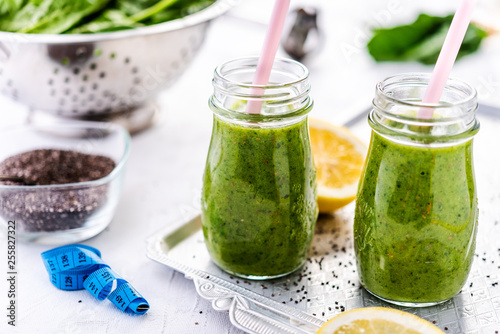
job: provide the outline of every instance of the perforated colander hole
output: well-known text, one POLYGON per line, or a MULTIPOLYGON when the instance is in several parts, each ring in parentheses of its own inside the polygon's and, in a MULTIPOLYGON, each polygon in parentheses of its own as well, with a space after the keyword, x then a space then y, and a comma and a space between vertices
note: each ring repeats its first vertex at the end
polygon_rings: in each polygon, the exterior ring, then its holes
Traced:
POLYGON ((141 83, 141 78, 137 77, 135 77, 133 81, 134 84, 137 85, 141 83))
POLYGON ((117 56, 116 55, 114 52, 110 54, 110 59, 113 59, 117 56))
POLYGON ((108 90, 104 90, 103 92, 103 96, 105 97, 109 96, 109 91, 108 90))
POLYGON ((81 87, 80 87, 79 91, 80 93, 84 93, 85 91, 85 87, 83 86, 81 87))
POLYGON ((73 74, 78 75, 80 73, 80 69, 78 68, 74 68, 73 70, 73 74))
POLYGON ((86 57, 88 53, 88 51, 87 47, 82 46, 77 49, 75 53, 77 57, 81 59, 82 58, 86 57))
POLYGON ((77 95, 73 95, 72 100, 73 102, 77 102, 78 100, 78 96, 77 95))
POLYGON ((90 101, 93 101, 95 98, 96 97, 92 94, 91 93, 88 97, 89 102, 90 101))
POLYGON ((56 90, 54 89, 53 88, 50 92, 51 97, 52 96, 55 96, 56 94, 56 90))
POLYGON ((99 75, 100 78, 104 78, 105 76, 105 72, 101 72, 99 75))
POLYGON ((132 69, 132 73, 136 74, 138 72, 138 68, 137 67, 133 67, 132 69))
POLYGON ((96 106, 99 107, 101 107, 103 105, 103 101, 101 100, 97 100, 96 102, 96 106))
POLYGON ((81 105, 83 107, 87 106, 86 105, 86 101, 85 100, 81 100, 80 106, 81 105))
POLYGON ((9 81, 8 79, 6 83, 8 87, 12 87, 13 82, 12 81, 10 78, 9 81))
POLYGON ((67 76, 64 80, 65 83, 69 83, 70 82, 70 78, 68 77, 67 76))
POLYGON ((88 80, 88 76, 87 75, 83 75, 82 79, 83 81, 87 81, 88 80))
POLYGON ((112 102, 114 102, 117 98, 118 97, 114 94, 111 94, 110 97, 109 97, 112 102))
POLYGON ((65 95, 70 95, 71 91, 70 89, 65 89, 64 92, 65 95))
POLYGON ((95 70, 97 68, 97 64, 95 63, 91 63, 93 64, 90 64, 89 68, 92 70, 95 70))
POLYGON ((64 100, 63 98, 59 100, 59 105, 61 105, 61 106, 65 105, 65 98, 64 100))
POLYGON ((48 85, 53 85, 54 82, 53 79, 51 79, 48 81, 48 85))
POLYGON ((93 84, 92 87, 93 90, 97 90, 98 89, 98 85, 97 84, 93 84))
POLYGON ((130 63, 130 58, 126 57, 124 61, 126 65, 127 64, 130 63))
POLYGON ((58 74, 59 73, 59 69, 57 68, 56 67, 53 71, 54 74, 58 74))

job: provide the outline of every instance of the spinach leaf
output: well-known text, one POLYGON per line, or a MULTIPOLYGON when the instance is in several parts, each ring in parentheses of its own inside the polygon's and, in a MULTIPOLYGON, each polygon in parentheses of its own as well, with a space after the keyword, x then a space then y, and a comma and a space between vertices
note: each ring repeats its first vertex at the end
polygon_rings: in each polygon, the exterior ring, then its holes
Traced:
POLYGON ((139 22, 146 19, 150 16, 159 12, 170 6, 178 0, 164 0, 160 1, 150 0, 117 0, 116 5, 118 9, 108 9, 95 19, 89 22, 71 30, 69 33, 93 33, 114 31, 143 26, 145 25, 139 22))
POLYGON ((131 16, 131 19, 135 21, 142 21, 153 15, 154 15, 161 11, 170 6, 180 0, 161 0, 152 6, 141 11, 131 16))
POLYGON ((24 33, 44 33, 48 34, 71 33, 93 33, 129 29, 163 22, 185 16, 205 8, 212 4, 216 0, 0 0, 0 30, 24 33))
POLYGON ((215 2, 214 0, 181 0, 169 8, 155 14, 148 18, 147 23, 149 25, 155 24, 184 17, 199 11, 209 6, 215 2))
POLYGON ((0 1, 0 15, 7 15, 11 13, 13 13, 21 9, 24 4, 25 4, 25 0, 4 0, 0 1))
POLYGON ((164 0, 160 1, 154 0, 116 0, 116 9, 109 9, 95 19, 69 31, 69 33, 94 33, 120 30, 137 27, 151 25, 180 18, 201 10, 207 7, 215 2, 215 0, 164 0))
MULTIPOLYGON (((376 61, 417 61, 426 64, 434 64, 437 59, 453 17, 453 15, 442 17, 431 16, 426 14, 421 14, 413 24, 398 26, 393 28, 383 29, 376 29, 372 38, 367 45, 369 52, 376 61)), ((486 31, 472 23, 468 29, 458 55, 457 59, 474 52, 478 49, 482 41, 487 35, 486 31)))
POLYGON ((93 20, 68 31, 68 33, 89 33, 108 32, 135 28, 144 26, 144 24, 139 23, 135 22, 125 15, 122 11, 114 9, 110 9, 103 12, 103 13, 93 20))
POLYGON ((30 0, 25 6, 8 20, 3 20, 0 26, 2 30, 26 33, 39 33, 56 34, 64 32, 79 22, 85 17, 96 12, 104 7, 110 0, 30 0))

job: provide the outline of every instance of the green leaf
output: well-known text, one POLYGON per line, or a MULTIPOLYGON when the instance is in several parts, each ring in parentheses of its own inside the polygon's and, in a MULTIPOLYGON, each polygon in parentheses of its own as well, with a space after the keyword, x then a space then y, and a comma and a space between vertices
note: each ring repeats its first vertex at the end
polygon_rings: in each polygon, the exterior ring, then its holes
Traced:
POLYGON ((93 33, 129 29, 163 22, 169 20, 176 19, 200 10, 212 4, 216 0, 0 0, 0 30, 24 33, 44 33, 49 34, 72 33, 93 33))
POLYGON ((133 21, 127 16, 122 11, 114 9, 110 9, 105 11, 99 16, 93 20, 67 32, 75 34, 107 32, 134 28, 144 26, 144 25, 133 21))
POLYGON ((104 7, 110 0, 31 0, 9 20, 2 21, 0 28, 4 30, 25 33, 38 33, 55 34, 62 33, 69 29, 85 17, 96 12, 104 7))
POLYGON ((1 0, 0 3, 0 16, 4 15, 8 15, 16 12, 20 10, 24 4, 25 4, 26 0, 1 0))
MULTIPOLYGON (((367 45, 369 52, 376 61, 417 61, 426 64, 434 64, 436 61, 444 41, 453 17, 453 15, 442 17, 431 16, 426 14, 421 14, 416 21, 411 24, 385 29, 376 29, 372 38, 367 45)), ((458 55, 457 59, 474 52, 478 49, 482 40, 487 36, 487 32, 472 23, 468 29, 458 55)))

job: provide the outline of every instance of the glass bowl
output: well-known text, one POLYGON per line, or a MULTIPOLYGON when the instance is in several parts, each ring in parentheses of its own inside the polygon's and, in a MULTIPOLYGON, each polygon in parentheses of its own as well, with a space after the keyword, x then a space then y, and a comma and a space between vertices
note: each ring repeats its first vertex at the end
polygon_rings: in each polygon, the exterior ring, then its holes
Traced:
POLYGON ((72 183, 49 185, 12 185, 0 184, 0 227, 5 231, 15 220, 15 238, 20 241, 53 244, 73 243, 95 236, 107 227, 113 216, 118 202, 130 148, 130 136, 124 128, 115 124, 96 122, 75 122, 62 125, 27 125, 0 130, 0 162, 9 157, 25 152, 40 149, 51 149, 76 151, 87 154, 106 156, 115 162, 115 167, 108 175, 96 180, 72 183))

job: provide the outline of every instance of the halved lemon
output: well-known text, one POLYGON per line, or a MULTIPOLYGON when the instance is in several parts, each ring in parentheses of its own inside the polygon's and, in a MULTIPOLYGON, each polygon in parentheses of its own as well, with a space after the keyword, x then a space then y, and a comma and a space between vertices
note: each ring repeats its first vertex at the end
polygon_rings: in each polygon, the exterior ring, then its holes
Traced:
POLYGON ((395 309, 384 307, 369 307, 356 309, 342 313, 329 320, 318 330, 316 334, 409 334, 444 334, 444 332, 431 323, 413 314, 395 309))
POLYGON ((358 184, 367 150, 365 144, 346 128, 340 126, 336 126, 324 121, 314 119, 310 119, 309 126, 312 150, 314 162, 317 169, 318 203, 319 211, 322 213, 332 212, 351 202, 355 199, 358 184))

